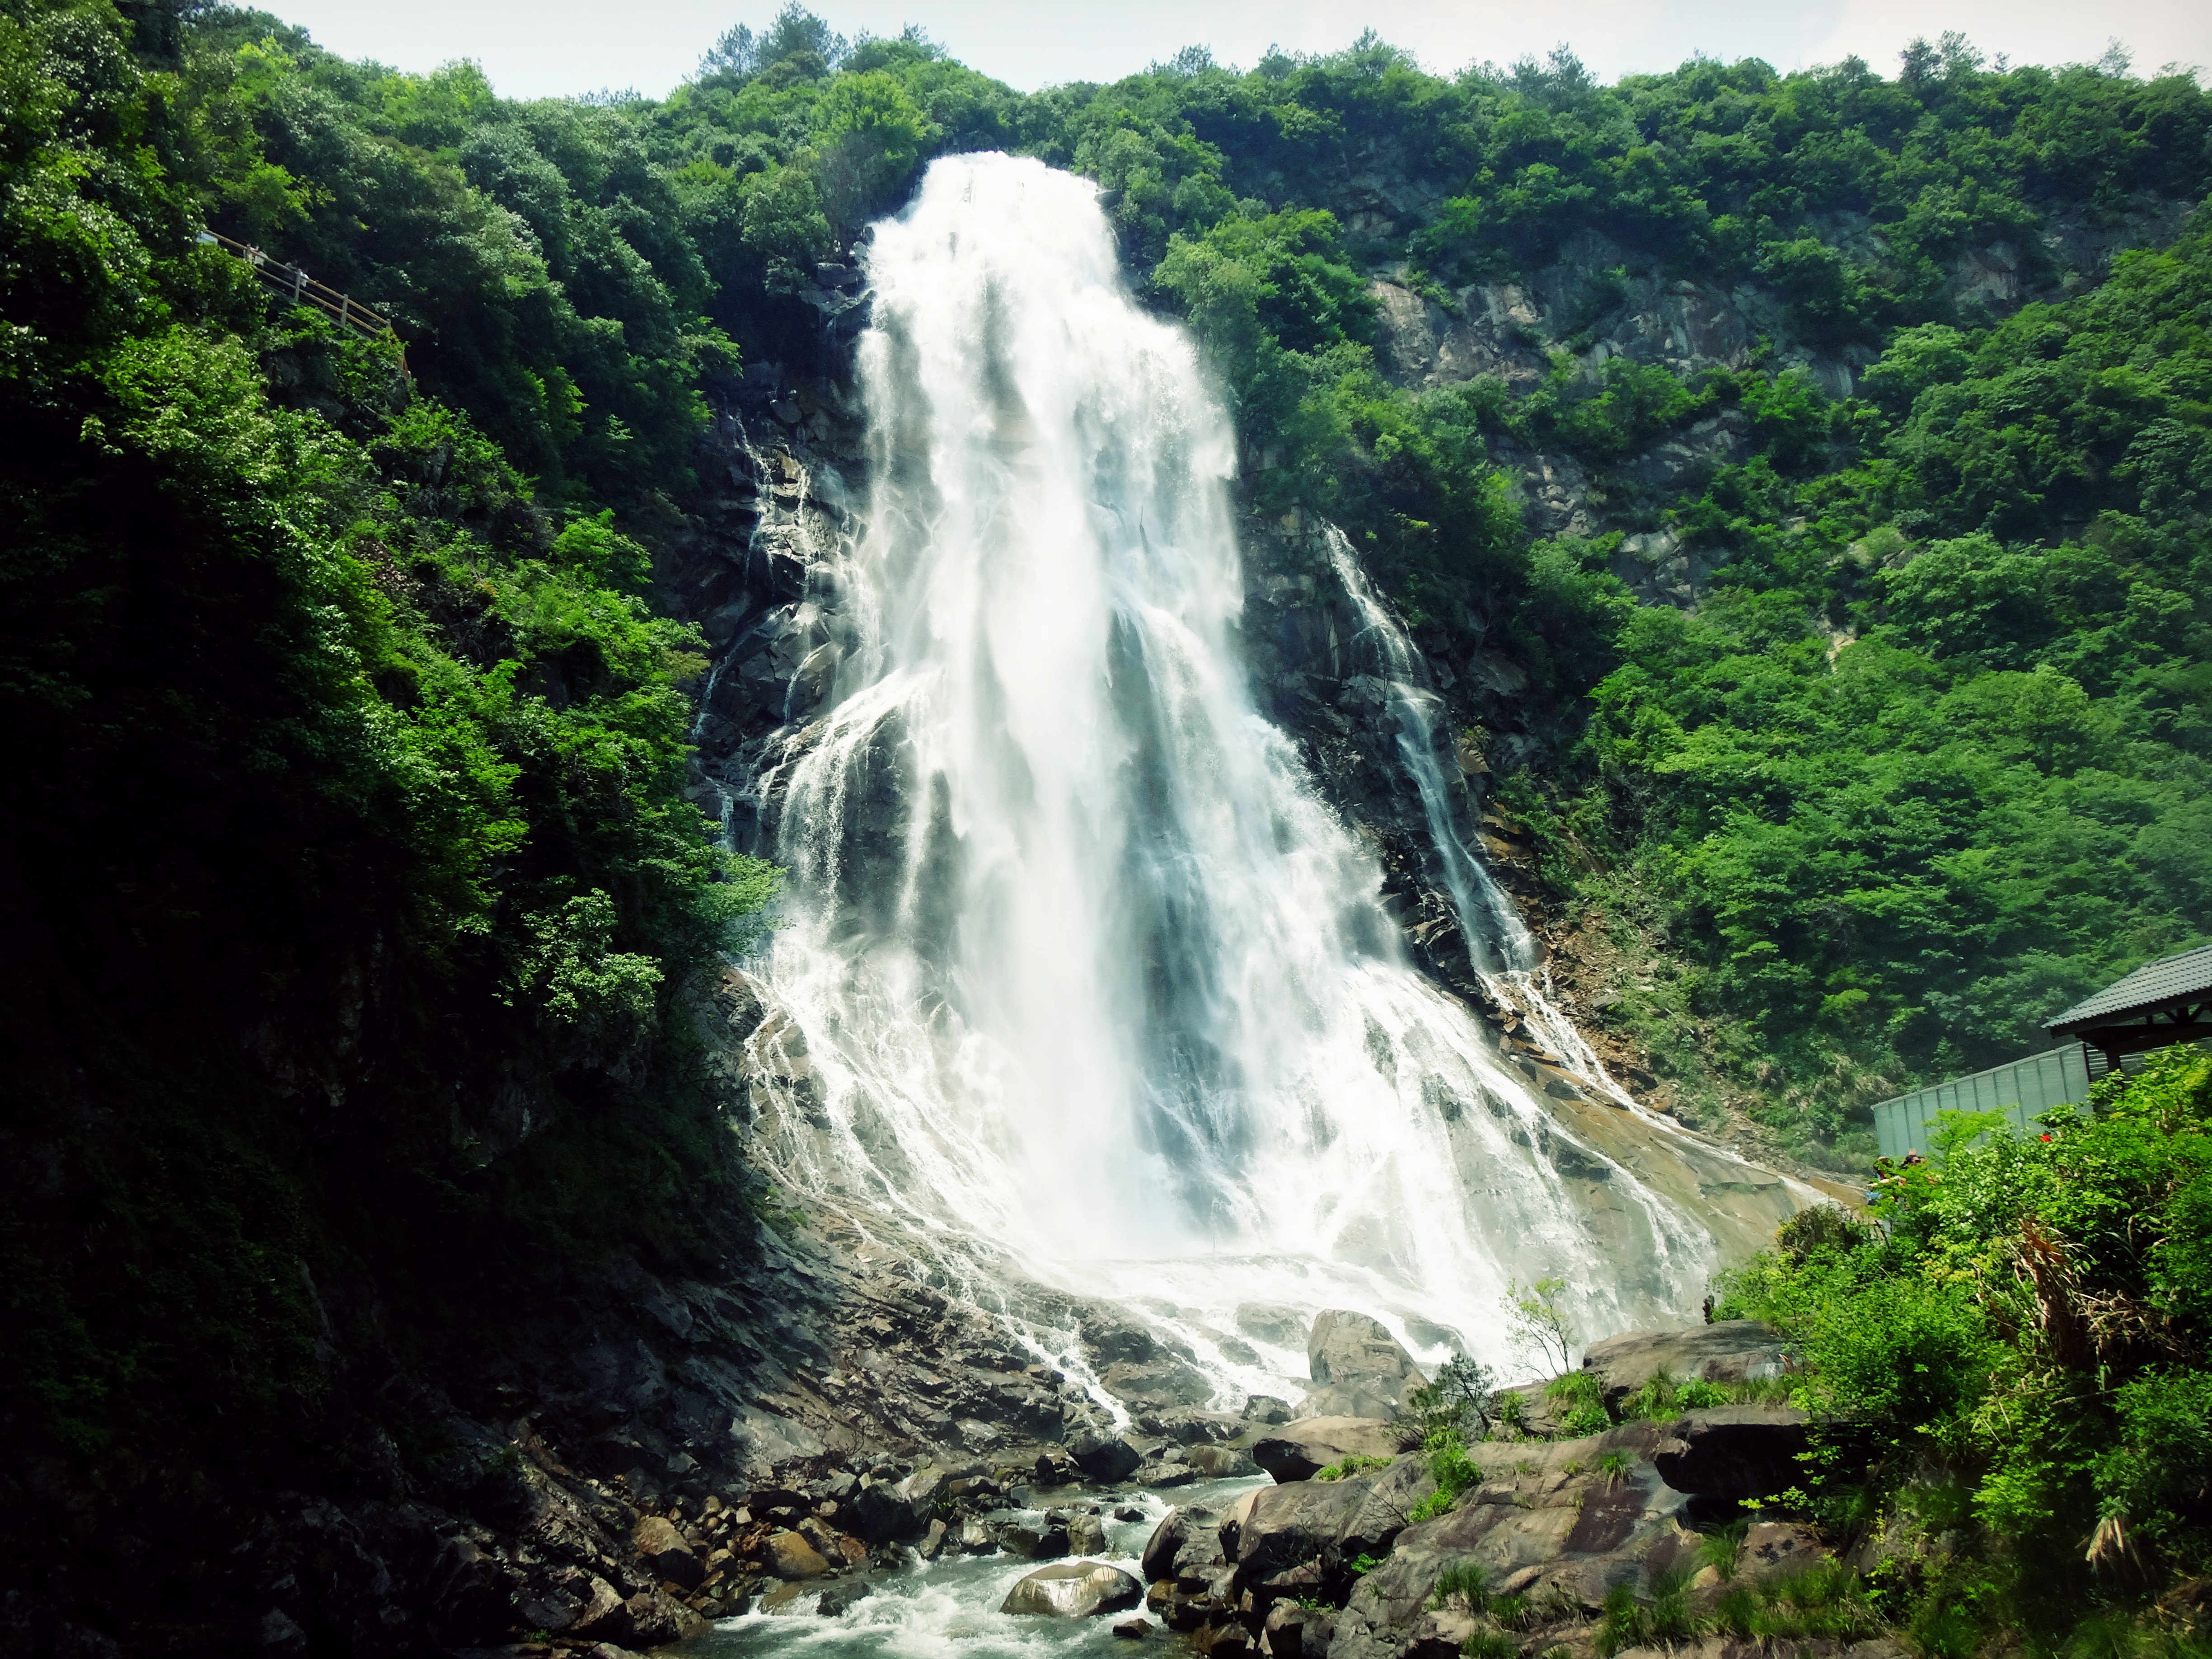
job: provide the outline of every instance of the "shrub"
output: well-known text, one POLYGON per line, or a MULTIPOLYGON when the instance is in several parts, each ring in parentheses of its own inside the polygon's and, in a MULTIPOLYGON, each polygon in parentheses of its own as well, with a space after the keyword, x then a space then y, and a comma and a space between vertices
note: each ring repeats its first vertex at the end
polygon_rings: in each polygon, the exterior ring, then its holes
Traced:
POLYGON ((1386 1468, 1394 1461, 1389 1458, 1354 1454, 1347 1455, 1339 1462, 1319 1469, 1312 1478, 1322 1482, 1334 1482, 1351 1474, 1374 1468, 1386 1468))
POLYGON ((1487 1570, 1479 1562, 1468 1559, 1447 1563, 1427 1603, 1431 1609, 1441 1608, 1455 1597, 1465 1600, 1471 1608, 1480 1609, 1484 1606, 1487 1592, 1487 1570))

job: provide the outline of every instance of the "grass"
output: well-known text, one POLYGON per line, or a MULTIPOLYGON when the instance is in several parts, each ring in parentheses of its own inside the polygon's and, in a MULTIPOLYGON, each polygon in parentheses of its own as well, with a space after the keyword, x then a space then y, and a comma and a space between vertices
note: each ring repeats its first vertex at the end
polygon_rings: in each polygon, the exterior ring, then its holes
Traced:
POLYGON ((1459 1560, 1449 1564, 1440 1576, 1427 1603, 1431 1610, 1441 1609, 1455 1596, 1463 1598, 1473 1609, 1484 1606, 1487 1592, 1487 1571, 1480 1563, 1472 1560, 1459 1560))
POLYGON ((1340 1480, 1348 1475, 1370 1469, 1389 1467, 1394 1460, 1386 1457, 1351 1455, 1335 1463, 1320 1469, 1312 1478, 1317 1480, 1327 1482, 1340 1480))
POLYGON ((1466 1638, 1460 1652, 1468 1659, 1517 1659, 1519 1647, 1510 1636, 1494 1628, 1484 1627, 1478 1630, 1466 1638))
POLYGON ((1851 1642, 1876 1632, 1882 1626, 1860 1575, 1832 1559, 1816 1563, 1796 1573, 1733 1588, 1717 1602, 1711 1622, 1717 1631, 1758 1640, 1825 1638, 1851 1642))
POLYGON ((1619 1486, 1625 1478, 1632 1462, 1631 1455, 1626 1451, 1614 1450, 1602 1454, 1598 1459, 1596 1466, 1598 1473, 1604 1477, 1607 1490, 1611 1490, 1619 1486))
POLYGON ((1516 1391, 1505 1390, 1493 1395, 1490 1405, 1494 1424, 1510 1437, 1516 1437, 1525 1431, 1526 1403, 1524 1397, 1516 1391))
POLYGON ((1407 1525, 1416 1525, 1448 1511, 1453 1507, 1456 1494, 1440 1488, 1419 1502, 1407 1514, 1407 1525))
POLYGON ((1608 1656, 1624 1649, 1688 1640, 1698 1633, 1698 1622, 1689 1612, 1687 1589, 1692 1574, 1690 1569, 1679 1565, 1650 1574, 1648 1596, 1639 1596, 1630 1584, 1617 1585, 1607 1596, 1595 1640, 1598 1653, 1608 1656))
POLYGON ((1729 1391, 1736 1403, 1787 1405, 1792 1402, 1796 1389, 1802 1379, 1789 1373, 1771 1376, 1747 1379, 1732 1385, 1729 1391))
POLYGON ((1671 1419, 1680 1413, 1737 1403, 1776 1405, 1790 1403, 1798 1379, 1787 1374, 1725 1383, 1694 1378, 1685 1382, 1662 1370, 1609 1410, 1596 1375, 1585 1371, 1567 1372, 1546 1385, 1545 1397, 1558 1415, 1555 1437, 1575 1438, 1599 1433, 1618 1422, 1671 1419))
POLYGON ((1738 1557, 1751 1522, 1747 1517, 1707 1529, 1698 1547, 1698 1555, 1703 1565, 1713 1568, 1723 1583, 1733 1580, 1738 1557))
POLYGON ((1524 1630, 1533 1620, 1534 1610, 1529 1601, 1524 1595, 1500 1595, 1490 1598, 1488 1610, 1492 1620, 1502 1629, 1515 1631, 1524 1630))

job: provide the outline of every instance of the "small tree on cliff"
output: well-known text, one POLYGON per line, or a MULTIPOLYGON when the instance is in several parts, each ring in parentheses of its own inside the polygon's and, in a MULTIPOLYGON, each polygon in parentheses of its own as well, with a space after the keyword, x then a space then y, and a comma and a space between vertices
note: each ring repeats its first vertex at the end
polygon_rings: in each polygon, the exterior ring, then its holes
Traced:
POLYGON ((1557 1375, 1571 1370, 1575 1333, 1559 1300, 1568 1282, 1562 1275, 1539 1280, 1525 1288, 1512 1278, 1501 1304, 1506 1312, 1508 1337, 1516 1351, 1534 1358, 1557 1375))

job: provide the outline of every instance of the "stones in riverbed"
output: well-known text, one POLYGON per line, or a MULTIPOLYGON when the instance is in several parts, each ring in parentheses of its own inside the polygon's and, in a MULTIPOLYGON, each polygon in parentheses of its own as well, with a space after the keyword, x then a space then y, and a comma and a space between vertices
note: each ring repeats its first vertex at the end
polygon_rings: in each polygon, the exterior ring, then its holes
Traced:
POLYGON ((1198 1478, 1196 1470, 1191 1464, 1182 1462, 1155 1461, 1141 1464, 1133 1471, 1131 1479, 1139 1485, 1154 1488, 1166 1488, 1188 1484, 1198 1478))
POLYGON ((670 1520, 655 1516, 641 1520, 633 1534, 633 1544, 642 1561, 663 1581, 674 1583, 687 1591, 696 1589, 706 1577, 706 1568, 670 1520))
POLYGON ((1144 1618, 1133 1618, 1115 1623, 1111 1628, 1114 1636, 1123 1640, 1140 1640, 1148 1636, 1152 1627, 1144 1618))
POLYGON ((1108 1547, 1103 1524, 1097 1516, 1085 1514, 1072 1516, 1067 1524, 1070 1553, 1086 1556, 1103 1554, 1108 1547))
POLYGON ((866 1580, 853 1578, 836 1582, 824 1588, 793 1581, 777 1587, 761 1601, 760 1611, 773 1617, 807 1614, 832 1617, 843 1613, 872 1593, 872 1587, 866 1580))
POLYGON ((1116 1433, 1086 1425, 1071 1433, 1065 1445, 1069 1458, 1091 1479, 1103 1482, 1118 1481, 1138 1468, 1143 1461, 1141 1455, 1116 1433))
POLYGON ((1088 1560, 1059 1563, 1029 1574, 1015 1585, 1001 1605, 1001 1613, 1074 1618, 1089 1617, 1134 1607, 1143 1601, 1143 1589, 1132 1576, 1107 1564, 1088 1560))
POLYGON ((786 1530, 775 1533, 768 1540, 766 1565, 771 1574, 784 1580, 800 1580, 819 1577, 830 1571, 830 1563, 804 1536, 794 1531, 786 1530))
POLYGON ((998 1541, 1007 1553, 1028 1559, 1052 1559, 1069 1553, 1069 1530, 1066 1524, 1048 1519, 1041 1528, 1017 1522, 999 1528, 998 1541))

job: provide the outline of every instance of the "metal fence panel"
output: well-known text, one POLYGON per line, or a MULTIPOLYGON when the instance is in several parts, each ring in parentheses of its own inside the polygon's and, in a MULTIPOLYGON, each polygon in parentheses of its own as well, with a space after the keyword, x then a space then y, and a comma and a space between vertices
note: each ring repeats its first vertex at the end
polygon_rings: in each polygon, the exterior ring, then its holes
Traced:
POLYGON ((1881 1153, 1895 1159, 1915 1149, 1926 1152, 1937 1115, 1945 1109, 1966 1112, 2003 1111, 2018 1133, 2028 1133, 2039 1113, 2061 1105, 2078 1103, 2088 1097, 2090 1081, 2081 1048, 2078 1042, 1905 1095, 1875 1106, 1874 1114, 1881 1153))

